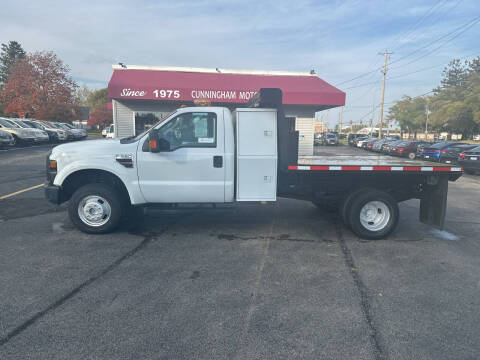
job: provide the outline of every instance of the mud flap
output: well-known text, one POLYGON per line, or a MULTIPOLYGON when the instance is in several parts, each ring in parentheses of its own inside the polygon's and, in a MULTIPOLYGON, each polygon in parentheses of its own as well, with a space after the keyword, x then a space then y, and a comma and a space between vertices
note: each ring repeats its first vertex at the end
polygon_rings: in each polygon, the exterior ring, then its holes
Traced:
POLYGON ((423 196, 420 203, 420 209, 419 220, 423 223, 432 226, 441 230, 443 229, 445 220, 448 188, 448 177, 444 176, 439 176, 437 185, 426 185, 424 189, 423 196))

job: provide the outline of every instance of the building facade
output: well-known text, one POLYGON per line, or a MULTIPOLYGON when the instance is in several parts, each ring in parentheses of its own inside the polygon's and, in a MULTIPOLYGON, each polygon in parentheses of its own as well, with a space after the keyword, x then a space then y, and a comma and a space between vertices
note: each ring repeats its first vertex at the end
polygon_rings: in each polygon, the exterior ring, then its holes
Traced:
POLYGON ((253 71, 167 67, 150 67, 130 65, 114 65, 112 77, 108 86, 108 94, 112 101, 113 118, 116 137, 124 137, 138 134, 164 118, 170 113, 181 106, 192 106, 198 101, 207 100, 214 106, 224 106, 231 109, 243 107, 259 88, 278 88, 282 89, 285 115, 296 119, 296 128, 299 132, 299 154, 304 155, 313 155, 313 142, 315 122, 315 112, 344 105, 346 94, 322 80, 316 74, 299 72, 253 71))

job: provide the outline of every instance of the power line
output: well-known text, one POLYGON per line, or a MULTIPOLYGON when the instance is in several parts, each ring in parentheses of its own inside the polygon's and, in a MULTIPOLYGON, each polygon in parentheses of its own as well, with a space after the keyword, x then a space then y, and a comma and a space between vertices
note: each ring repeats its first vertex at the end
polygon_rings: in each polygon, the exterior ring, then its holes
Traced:
MULTIPOLYGON (((436 3, 426 11, 422 17, 414 24, 403 38, 398 37, 392 42, 397 42, 401 40, 405 40, 417 30, 420 24, 436 11, 442 7, 448 0, 443 0, 441 1, 436 3), (437 7, 438 5, 438 9, 434 9, 437 7)), ((404 44, 397 47, 399 48, 393 48, 396 50, 404 46, 404 44)))
POLYGON ((480 21, 480 16, 479 16, 462 25, 458 27, 454 30, 440 37, 426 45, 421 47, 402 57, 390 63, 391 64, 397 63, 413 55, 418 52, 431 46, 437 42, 443 39, 447 38, 453 34, 456 34, 449 39, 448 39, 442 43, 437 47, 411 62, 395 67, 393 68, 399 68, 405 66, 422 58, 434 52, 446 44, 450 42, 462 34, 475 25, 480 21), (454 33, 458 32, 457 34, 454 33))
MULTIPOLYGON (((477 17, 464 24, 458 27, 454 30, 448 33, 413 51, 406 55, 401 57, 390 63, 391 64, 397 63, 431 46, 439 41, 449 37, 451 35, 455 34, 454 36, 442 43, 436 48, 430 51, 418 58, 412 61, 401 65, 394 68, 396 69, 402 67, 417 61, 426 56, 434 52, 459 36, 475 25, 480 21, 480 17, 477 17), (454 33, 459 32, 456 34, 454 33)), ((371 71, 366 72, 355 77, 341 82, 334 85, 338 86, 361 78, 374 73, 382 69, 382 66, 371 71)))

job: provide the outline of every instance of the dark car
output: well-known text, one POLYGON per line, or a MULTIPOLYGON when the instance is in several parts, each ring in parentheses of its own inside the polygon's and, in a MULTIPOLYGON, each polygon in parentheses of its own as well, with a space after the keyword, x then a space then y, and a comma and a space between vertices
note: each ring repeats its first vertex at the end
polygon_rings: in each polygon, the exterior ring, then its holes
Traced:
POLYGON ((388 154, 390 150, 390 146, 397 142, 399 140, 386 140, 381 146, 380 151, 383 153, 388 154))
POLYGON ((442 154, 446 153, 447 149, 448 148, 455 145, 459 145, 463 143, 460 143, 440 142, 428 147, 424 148, 421 154, 422 159, 430 161, 434 161, 439 162, 442 154))
POLYGON ((467 151, 460 153, 458 160, 458 164, 463 167, 464 171, 469 174, 474 174, 480 171, 480 146, 471 149, 467 151))
POLYGON ((366 149, 370 151, 373 151, 373 147, 376 142, 380 140, 376 138, 372 138, 371 140, 370 138, 370 142, 369 140, 366 145, 366 149))
POLYGON ((395 140, 397 141, 393 141, 393 142, 386 145, 386 153, 390 155, 394 155, 396 154, 397 146, 402 143, 406 141, 403 140, 395 140))
POLYGON ((365 135, 363 134, 349 134, 347 140, 348 138, 348 145, 352 146, 356 146, 356 144, 355 142, 357 137, 365 137, 365 135))
POLYGON ((416 158, 418 155, 418 149, 420 146, 431 145, 431 144, 426 142, 420 141, 414 141, 406 140, 408 141, 403 141, 397 144, 396 144, 394 152, 392 152, 392 156, 393 155, 404 157, 407 157, 412 160, 416 158))
POLYGON ((456 163, 461 152, 462 153, 468 151, 476 147, 478 147, 478 145, 465 144, 460 144, 462 145, 455 145, 447 148, 445 153, 441 153, 440 158, 440 162, 447 163, 456 163))

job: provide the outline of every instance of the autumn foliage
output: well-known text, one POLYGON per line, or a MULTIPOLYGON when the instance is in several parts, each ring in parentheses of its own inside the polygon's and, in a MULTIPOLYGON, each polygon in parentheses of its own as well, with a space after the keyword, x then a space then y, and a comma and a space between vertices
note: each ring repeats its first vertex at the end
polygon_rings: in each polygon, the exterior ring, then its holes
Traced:
POLYGON ((68 76, 69 68, 52 52, 35 52, 16 62, 6 83, 0 93, 0 103, 3 107, 6 114, 14 114, 21 117, 27 115, 37 119, 69 121, 76 117, 76 106, 74 98, 74 92, 77 87, 76 83, 68 76))
POLYGON ((93 110, 90 114, 90 116, 88 120, 88 125, 91 126, 97 126, 104 127, 112 123, 113 119, 112 110, 111 110, 107 108, 107 104, 99 104, 95 106, 93 110))

